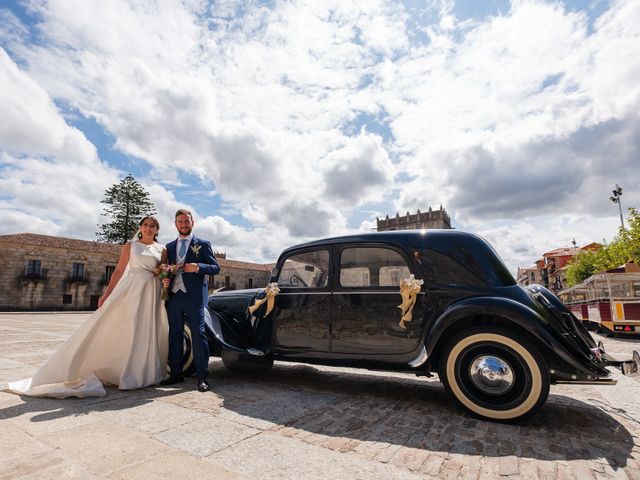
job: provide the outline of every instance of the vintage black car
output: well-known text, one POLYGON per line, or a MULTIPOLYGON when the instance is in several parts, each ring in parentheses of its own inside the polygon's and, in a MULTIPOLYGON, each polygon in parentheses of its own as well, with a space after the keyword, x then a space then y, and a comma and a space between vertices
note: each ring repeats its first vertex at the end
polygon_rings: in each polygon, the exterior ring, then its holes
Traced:
MULTIPOLYGON (((633 359, 625 362, 612 360, 551 291, 537 285, 524 288, 518 285, 492 247, 477 235, 449 230, 413 230, 352 235, 319 240, 286 249, 279 258, 270 279, 278 288, 227 291, 212 295, 209 301, 210 321, 208 325, 212 354, 220 355, 226 367, 233 370, 267 370, 278 360, 407 372, 428 376, 436 372, 446 389, 461 406, 476 416, 500 422, 515 422, 530 416, 545 404, 551 384, 566 383, 615 384, 606 366, 616 366, 629 375, 639 374, 640 356, 633 351, 633 359), (265 300, 252 314, 248 308, 265 300), (407 295, 407 285, 415 290, 407 295)), ((190 362, 187 341, 186 364, 190 362)))

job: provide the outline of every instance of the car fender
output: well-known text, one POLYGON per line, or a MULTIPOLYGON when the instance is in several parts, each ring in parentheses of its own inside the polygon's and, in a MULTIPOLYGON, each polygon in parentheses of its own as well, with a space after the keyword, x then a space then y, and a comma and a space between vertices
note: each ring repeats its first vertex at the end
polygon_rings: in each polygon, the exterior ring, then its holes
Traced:
POLYGON ((597 366, 578 358, 566 348, 547 325, 548 323, 538 312, 521 303, 508 298, 500 297, 472 297, 457 302, 445 310, 433 323, 426 334, 424 346, 428 357, 433 353, 439 343, 446 340, 442 335, 457 323, 472 316, 483 315, 494 317, 498 317, 519 327, 537 340, 536 344, 544 346, 547 352, 543 351, 540 353, 554 353, 559 360, 565 363, 565 367, 570 367, 580 372, 593 373, 600 375, 608 375, 606 369, 597 366))
MULTIPOLYGON (((212 312, 207 308, 205 308, 205 329, 208 335, 208 339, 216 343, 218 347, 241 353, 247 353, 246 349, 237 347, 227 342, 224 338, 220 322, 220 316, 216 311, 212 312)), ((213 351, 214 349, 212 345, 210 345, 210 350, 213 351)))

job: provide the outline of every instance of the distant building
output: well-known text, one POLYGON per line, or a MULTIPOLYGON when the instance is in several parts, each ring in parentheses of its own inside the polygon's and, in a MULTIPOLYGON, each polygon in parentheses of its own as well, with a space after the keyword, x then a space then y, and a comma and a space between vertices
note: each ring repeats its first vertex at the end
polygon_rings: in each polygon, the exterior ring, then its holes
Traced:
MULTIPOLYGON (((96 310, 98 302, 114 272, 119 258, 122 245, 27 233, 0 236, 0 311, 19 310, 96 310)), ((216 252, 221 269, 218 275, 209 277, 210 290, 221 288, 227 289, 261 287, 267 284, 273 264, 266 265, 225 259, 227 255, 216 252)))
POLYGON ((521 285, 525 286, 533 284, 542 284, 538 267, 518 267, 517 274, 517 283, 521 285))
POLYGON ((103 243, 28 233, 0 236, 0 310, 87 310, 97 308, 97 303, 111 277, 117 264, 122 246, 117 244, 103 243))
POLYGON ((223 288, 226 290, 230 290, 249 288, 260 288, 266 286, 270 276, 271 271, 275 264, 262 264, 240 261, 226 259, 226 253, 215 252, 215 256, 220 266, 220 272, 212 278, 210 278, 210 289, 217 290, 223 288))
POLYGON ((377 218, 377 231, 403 230, 420 229, 451 229, 450 217, 441 205, 439 210, 433 210, 430 206, 427 212, 423 213, 418 210, 416 214, 410 214, 407 210, 406 215, 401 216, 397 213, 395 217, 389 218, 388 214, 383 220, 377 218))
POLYGON ((525 286, 533 284, 539 284, 547 288, 556 293, 565 288, 566 288, 566 272, 569 263, 578 253, 588 250, 596 250, 601 246, 594 242, 582 247, 563 247, 552 250, 543 254, 543 258, 536 261, 534 267, 518 267, 517 278, 517 283, 525 286))

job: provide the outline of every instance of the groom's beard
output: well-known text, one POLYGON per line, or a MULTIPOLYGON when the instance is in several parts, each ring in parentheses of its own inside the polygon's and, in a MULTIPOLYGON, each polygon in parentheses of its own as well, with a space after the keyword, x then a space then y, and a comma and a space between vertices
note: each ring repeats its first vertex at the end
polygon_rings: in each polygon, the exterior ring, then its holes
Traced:
POLYGON ((182 229, 178 229, 179 233, 182 237, 185 237, 191 234, 192 230, 192 228, 185 227, 182 229))

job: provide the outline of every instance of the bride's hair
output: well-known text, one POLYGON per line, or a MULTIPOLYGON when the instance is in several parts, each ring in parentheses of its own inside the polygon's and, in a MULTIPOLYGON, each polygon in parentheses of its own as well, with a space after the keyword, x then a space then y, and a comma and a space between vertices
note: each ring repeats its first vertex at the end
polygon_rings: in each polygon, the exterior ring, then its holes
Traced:
MULTIPOLYGON (((155 225, 158 231, 159 231, 160 227, 158 220, 153 216, 144 216, 139 222, 139 227, 141 227, 145 220, 152 220, 155 225)), ((136 238, 140 239, 142 238, 142 234, 139 230, 136 238)), ((153 240, 156 241, 158 236, 156 232, 153 240)))

